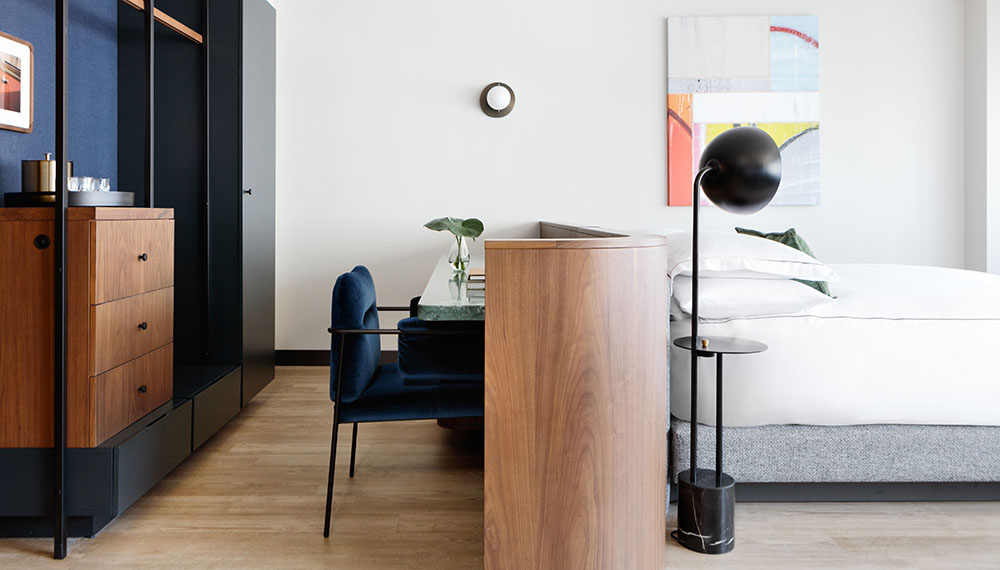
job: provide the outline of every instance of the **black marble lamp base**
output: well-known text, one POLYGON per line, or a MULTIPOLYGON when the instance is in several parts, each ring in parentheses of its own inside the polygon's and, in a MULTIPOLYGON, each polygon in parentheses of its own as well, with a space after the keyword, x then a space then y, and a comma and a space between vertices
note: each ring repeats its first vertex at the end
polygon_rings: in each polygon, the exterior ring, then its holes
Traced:
POLYGON ((682 471, 678 476, 678 529, 672 534, 676 540, 688 549, 707 554, 723 554, 731 551, 735 545, 734 522, 735 500, 735 480, 724 472, 721 477, 721 486, 717 486, 716 470, 698 469, 695 482, 691 481, 690 470, 682 471))

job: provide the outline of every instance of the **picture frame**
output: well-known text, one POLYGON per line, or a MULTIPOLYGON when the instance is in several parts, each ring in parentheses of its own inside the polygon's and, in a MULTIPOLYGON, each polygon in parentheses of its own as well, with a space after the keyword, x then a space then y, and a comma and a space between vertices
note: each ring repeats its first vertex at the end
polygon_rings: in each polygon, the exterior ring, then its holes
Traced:
POLYGON ((33 44, 5 33, 0 32, 0 128, 29 134, 33 127, 33 44))

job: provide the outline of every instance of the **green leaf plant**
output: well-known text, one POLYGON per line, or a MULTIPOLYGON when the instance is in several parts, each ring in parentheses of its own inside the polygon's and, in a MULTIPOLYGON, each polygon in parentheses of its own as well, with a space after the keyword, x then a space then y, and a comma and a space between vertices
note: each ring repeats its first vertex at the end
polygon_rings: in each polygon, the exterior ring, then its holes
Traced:
POLYGON ((480 219, 474 218, 465 219, 449 217, 440 217, 432 220, 424 224, 424 227, 434 231, 448 231, 455 237, 458 254, 458 258, 454 266, 457 271, 466 271, 465 262, 461 259, 462 242, 463 238, 470 238, 474 240, 483 234, 484 226, 480 219))

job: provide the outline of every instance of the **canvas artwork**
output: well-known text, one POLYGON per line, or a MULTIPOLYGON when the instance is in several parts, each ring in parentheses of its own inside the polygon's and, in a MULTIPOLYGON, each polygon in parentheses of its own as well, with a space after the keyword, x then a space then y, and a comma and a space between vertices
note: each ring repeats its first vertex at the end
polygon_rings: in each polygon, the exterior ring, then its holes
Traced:
POLYGON ((782 180, 771 205, 814 205, 820 203, 819 30, 819 16, 767 16, 761 17, 674 17, 668 19, 668 206, 690 206, 692 202, 692 185, 702 150, 719 133, 737 126, 753 125, 770 134, 780 149, 782 160, 782 180))

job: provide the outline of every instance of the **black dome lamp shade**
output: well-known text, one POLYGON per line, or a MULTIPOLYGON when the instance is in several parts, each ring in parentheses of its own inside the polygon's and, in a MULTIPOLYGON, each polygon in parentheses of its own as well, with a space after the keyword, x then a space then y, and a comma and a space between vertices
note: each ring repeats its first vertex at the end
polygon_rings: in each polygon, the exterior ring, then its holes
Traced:
POLYGON ((762 209, 773 199, 781 180, 781 158, 778 147, 770 135, 756 127, 746 126, 724 131, 712 140, 703 151, 692 192, 692 267, 690 429, 690 469, 678 474, 678 530, 673 534, 684 547, 703 553, 720 554, 731 551, 734 543, 735 480, 722 472, 721 360, 718 360, 717 379, 720 393, 717 399, 715 477, 707 476, 708 471, 697 468, 698 392, 698 373, 699 347, 708 345, 708 339, 700 339, 698 335, 699 222, 700 188, 711 201, 724 211, 739 214, 751 214, 762 209))
POLYGON ((776 193, 781 177, 781 157, 777 146, 771 136, 757 127, 736 127, 720 134, 707 145, 702 154, 700 169, 710 168, 702 175, 701 186, 708 199, 725 211, 737 214, 750 214, 760 210, 768 204, 776 193))

